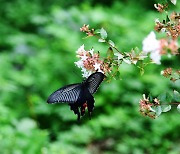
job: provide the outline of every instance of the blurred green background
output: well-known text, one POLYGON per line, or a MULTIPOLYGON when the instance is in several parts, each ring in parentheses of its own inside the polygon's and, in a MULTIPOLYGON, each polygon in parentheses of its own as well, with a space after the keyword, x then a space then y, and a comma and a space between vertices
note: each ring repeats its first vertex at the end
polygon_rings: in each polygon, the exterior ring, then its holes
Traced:
MULTIPOLYGON (((98 43, 94 38, 81 39, 86 36, 78 30, 84 24, 89 24, 94 28, 103 28, 107 30, 109 36, 116 44, 120 50, 127 51, 136 46, 141 49, 142 41, 153 28, 155 18, 163 19, 165 17, 157 13, 153 6, 155 1, 151 1, 141 0, 137 1, 129 0, 120 1, 114 0, 73 0, 45 0, 10 0, 12 1, 0 0, 0 7, 0 154, 99 154, 103 153, 108 154, 114 154, 118 153, 123 154, 161 154, 165 153, 172 154, 180 154, 180 116, 174 107, 171 112, 163 114, 158 118, 154 120, 141 116, 139 112, 139 101, 143 93, 147 94, 151 92, 154 97, 165 91, 179 88, 178 83, 172 83, 167 79, 159 75, 160 71, 167 67, 179 68, 179 62, 177 57, 169 58, 163 57, 162 65, 150 65, 145 69, 145 73, 142 77, 136 67, 125 64, 121 66, 121 80, 115 80, 110 83, 103 82, 96 95, 95 93, 96 105, 91 121, 87 116, 82 118, 81 122, 77 124, 76 117, 66 104, 58 104, 50 105, 46 103, 47 97, 55 90, 67 84, 81 82, 81 71, 73 64, 77 60, 75 51, 84 43, 87 50, 93 47, 97 51, 104 53, 107 49, 106 45, 98 43)), ((178 1, 176 6, 171 5, 171 10, 180 10, 180 4, 178 1)))

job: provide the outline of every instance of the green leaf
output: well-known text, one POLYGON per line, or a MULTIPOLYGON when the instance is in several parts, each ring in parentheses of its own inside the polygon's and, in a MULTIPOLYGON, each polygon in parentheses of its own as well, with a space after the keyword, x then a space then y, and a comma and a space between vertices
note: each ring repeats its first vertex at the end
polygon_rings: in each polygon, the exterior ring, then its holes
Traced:
POLYGON ((178 112, 180 112, 180 103, 177 107, 178 112))
POLYGON ((161 94, 158 96, 158 99, 162 102, 166 102, 166 92, 161 94))
POLYGON ((140 75, 142 76, 143 75, 145 71, 143 67, 139 66, 136 66, 140 69, 140 75))
POLYGON ((170 21, 169 17, 168 16, 167 14, 166 19, 166 23, 170 21))
POLYGON ((162 105, 161 108, 162 108, 162 112, 167 112, 171 110, 171 105, 162 105))
POLYGON ((171 0, 171 1, 175 6, 177 1, 177 0, 171 0))
POLYGON ((161 102, 162 104, 165 103, 170 103, 171 102, 173 97, 172 96, 170 93, 171 92, 165 92, 161 94, 158 96, 158 98, 161 102))
POLYGON ((100 34, 100 29, 97 29, 93 32, 96 34, 100 34))
POLYGON ((151 93, 149 93, 148 98, 149 96, 149 101, 152 102, 153 102, 153 98, 151 93))
POLYGON ((105 29, 101 28, 100 33, 102 39, 106 39, 107 37, 107 31, 106 33, 105 29))
POLYGON ((157 118, 159 115, 160 117, 160 115, 162 112, 161 106, 157 106, 155 109, 157 118))
POLYGON ((115 47, 115 43, 111 40, 109 40, 108 43, 113 47, 115 47))
POLYGON ((117 80, 121 79, 120 78, 120 72, 118 70, 114 75, 114 79, 117 80))
POLYGON ((135 53, 138 54, 140 53, 140 49, 137 47, 135 47, 134 50, 135 53))
POLYGON ((178 91, 174 90, 174 94, 173 97, 175 101, 180 102, 180 93, 178 91))
POLYGON ((172 99, 173 97, 170 92, 167 92, 166 95, 166 102, 168 103, 172 102, 172 99))
POLYGON ((114 55, 114 54, 113 50, 110 46, 107 51, 107 58, 109 59, 113 59, 114 55))

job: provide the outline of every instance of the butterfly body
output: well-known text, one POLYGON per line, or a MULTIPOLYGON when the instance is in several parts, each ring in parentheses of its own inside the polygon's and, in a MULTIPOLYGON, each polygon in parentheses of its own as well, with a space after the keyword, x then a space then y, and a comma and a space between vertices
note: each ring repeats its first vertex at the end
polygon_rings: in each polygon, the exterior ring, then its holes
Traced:
POLYGON ((79 118, 85 114, 85 110, 87 107, 88 111, 90 117, 94 107, 94 99, 93 95, 96 91, 100 84, 103 80, 104 78, 104 74, 99 72, 96 72, 91 75, 85 80, 82 83, 72 84, 65 86, 59 89, 50 95, 47 101, 49 104, 62 102, 67 103, 70 105, 70 109, 74 111, 75 114, 77 114, 78 118, 79 121, 81 119, 79 118))

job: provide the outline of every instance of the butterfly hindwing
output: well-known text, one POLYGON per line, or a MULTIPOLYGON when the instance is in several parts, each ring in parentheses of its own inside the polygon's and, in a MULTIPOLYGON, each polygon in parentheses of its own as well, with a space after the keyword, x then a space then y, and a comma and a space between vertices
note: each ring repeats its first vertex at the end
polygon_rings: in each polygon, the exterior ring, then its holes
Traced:
POLYGON ((100 72, 96 72, 96 73, 91 74, 85 82, 87 85, 87 87, 90 93, 93 94, 96 92, 99 86, 103 80, 105 76, 104 74, 100 72))
POLYGON ((72 85, 68 85, 59 89, 50 95, 47 101, 49 103, 63 102, 68 103, 75 103, 77 101, 81 91, 81 84, 70 84, 72 85))

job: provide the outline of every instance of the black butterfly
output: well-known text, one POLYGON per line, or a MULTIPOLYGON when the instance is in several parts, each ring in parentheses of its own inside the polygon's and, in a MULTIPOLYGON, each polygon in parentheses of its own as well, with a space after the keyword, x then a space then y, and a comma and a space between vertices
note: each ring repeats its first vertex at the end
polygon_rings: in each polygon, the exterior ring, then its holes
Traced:
POLYGON ((94 72, 96 73, 91 74, 88 78, 81 83, 73 84, 65 86, 59 89, 50 95, 47 101, 47 102, 51 104, 53 103, 64 102, 69 104, 70 105, 70 109, 74 111, 75 114, 77 114, 77 119, 80 120, 80 116, 83 116, 85 113, 86 106, 88 109, 89 117, 91 117, 91 114, 94 108, 94 97, 92 96, 97 90, 99 86, 103 80, 105 76, 103 73, 99 72, 94 72))

